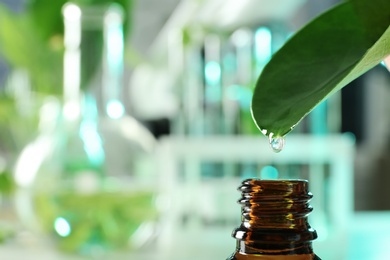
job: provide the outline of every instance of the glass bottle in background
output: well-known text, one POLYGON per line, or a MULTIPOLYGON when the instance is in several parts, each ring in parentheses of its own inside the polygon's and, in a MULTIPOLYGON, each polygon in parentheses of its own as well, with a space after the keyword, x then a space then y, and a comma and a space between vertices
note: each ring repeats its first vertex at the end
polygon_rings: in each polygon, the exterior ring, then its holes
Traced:
POLYGON ((268 180, 248 179, 243 181, 239 189, 243 193, 239 202, 242 206, 242 224, 233 232, 233 236, 237 241, 237 246, 236 250, 228 260, 320 260, 320 258, 314 254, 312 246, 312 241, 317 238, 316 231, 309 226, 307 216, 313 210, 308 201, 312 198, 312 194, 308 190, 308 182, 304 180, 268 180))
POLYGON ((221 37, 216 34, 210 34, 205 36, 203 48, 204 56, 204 126, 204 135, 217 135, 222 133, 223 129, 222 104, 221 106, 222 98, 222 82, 221 59, 221 37))
POLYGON ((156 193, 156 180, 152 166, 152 155, 155 141, 151 133, 133 118, 125 115, 125 108, 120 99, 123 68, 123 30, 122 26, 124 11, 116 4, 111 5, 84 7, 73 4, 66 4, 63 9, 65 30, 64 77, 64 103, 58 117, 54 113, 55 109, 47 109, 42 119, 54 117, 59 123, 43 130, 41 135, 21 153, 15 171, 15 179, 19 187, 17 202, 20 215, 28 224, 38 230, 55 235, 59 248, 65 251, 89 255, 97 255, 110 250, 129 248, 136 249, 150 242, 155 233, 157 214, 154 201, 156 193))
POLYGON ((236 62, 235 82, 234 91, 236 93, 230 96, 235 96, 239 104, 239 111, 237 120, 238 126, 238 133, 244 135, 258 133, 258 129, 254 123, 250 111, 250 107, 253 91, 253 84, 252 80, 253 76, 253 50, 254 43, 252 30, 245 28, 240 28, 233 32, 230 38, 230 40, 233 45, 235 50, 236 62))

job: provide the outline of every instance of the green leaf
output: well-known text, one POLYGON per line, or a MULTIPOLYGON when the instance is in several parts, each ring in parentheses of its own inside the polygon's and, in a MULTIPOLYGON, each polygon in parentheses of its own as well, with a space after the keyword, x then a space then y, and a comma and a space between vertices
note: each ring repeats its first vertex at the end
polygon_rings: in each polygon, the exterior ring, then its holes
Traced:
POLYGON ((13 180, 12 175, 10 172, 1 172, 0 175, 0 194, 5 195, 11 195, 13 192, 15 188, 15 184, 13 180))
POLYGON ((263 134, 277 136, 284 136, 294 128, 313 108, 330 95, 337 91, 381 62, 386 56, 390 55, 390 0, 355 0, 340 4, 324 13, 308 24, 298 32, 274 55, 261 74, 256 84, 251 107, 253 118, 263 134))
POLYGON ((17 68, 25 68, 29 73, 33 86, 33 90, 44 93, 58 94, 61 90, 62 74, 62 51, 55 51, 49 48, 48 43, 43 41, 36 33, 33 26, 30 18, 21 14, 14 14, 0 4, 0 52, 7 60, 11 65, 17 68))

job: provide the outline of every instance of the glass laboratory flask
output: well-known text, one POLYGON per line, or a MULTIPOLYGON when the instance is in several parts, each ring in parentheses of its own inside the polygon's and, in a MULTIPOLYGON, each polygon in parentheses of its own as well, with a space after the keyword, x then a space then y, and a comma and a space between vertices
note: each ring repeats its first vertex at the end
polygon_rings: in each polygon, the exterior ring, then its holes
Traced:
POLYGON ((242 207, 242 222, 240 226, 234 230, 232 235, 237 241, 237 245, 236 250, 228 260, 320 260, 313 252, 312 245, 312 240, 317 238, 316 231, 310 227, 307 218, 308 214, 313 210, 308 201, 312 198, 312 194, 308 190, 308 182, 304 180, 268 180, 248 179, 243 182, 239 189, 242 193, 242 197, 239 201, 242 207))
POLYGON ((52 101, 42 112, 41 118, 42 126, 41 135, 21 153, 15 171, 15 179, 19 187, 17 199, 19 212, 24 221, 36 230, 53 234, 60 249, 85 255, 96 255, 118 249, 137 249, 149 243, 155 234, 157 219, 157 212, 154 201, 157 194, 155 172, 153 168, 153 152, 155 140, 151 133, 132 117, 125 115, 124 105, 121 101, 121 91, 123 67, 123 10, 117 5, 84 7, 68 3, 63 8, 65 30, 64 41, 65 46, 64 61, 64 102, 58 110, 52 101))

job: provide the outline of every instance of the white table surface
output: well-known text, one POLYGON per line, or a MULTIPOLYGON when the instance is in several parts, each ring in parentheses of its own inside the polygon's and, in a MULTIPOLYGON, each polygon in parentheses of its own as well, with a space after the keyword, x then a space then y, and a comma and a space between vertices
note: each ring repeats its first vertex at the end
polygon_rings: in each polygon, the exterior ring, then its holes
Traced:
MULTIPOLYGON (((160 253, 151 251, 140 254, 120 253, 100 258, 89 258, 62 254, 55 250, 50 241, 44 241, 26 233, 21 233, 18 238, 0 245, 0 260, 72 260, 93 259, 128 260, 126 259, 143 260, 223 260, 234 250, 234 241, 229 235, 225 236, 221 239, 206 235, 202 241, 184 241, 192 244, 184 251, 179 253, 182 255, 176 259, 165 257, 160 253), (208 244, 209 248, 201 248, 208 244)), ((342 245, 348 248, 347 259, 328 259, 331 260, 379 260, 390 259, 389 255, 390 237, 390 210, 383 212, 358 212, 351 221, 350 238, 348 244, 342 245)), ((221 233, 218 237, 221 238, 221 233)))

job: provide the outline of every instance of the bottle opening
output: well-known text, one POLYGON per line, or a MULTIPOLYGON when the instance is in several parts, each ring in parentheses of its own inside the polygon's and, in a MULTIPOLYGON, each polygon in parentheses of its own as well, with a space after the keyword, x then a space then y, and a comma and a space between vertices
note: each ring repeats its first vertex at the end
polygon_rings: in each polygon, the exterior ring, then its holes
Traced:
POLYGON ((233 233, 233 237, 238 240, 238 250, 243 253, 259 253, 271 255, 280 254, 295 254, 312 253, 311 241, 317 238, 316 231, 310 227, 307 217, 313 210, 309 203, 313 195, 309 191, 309 185, 308 181, 299 179, 289 180, 272 180, 248 179, 243 181, 238 190, 241 191, 241 197, 238 201, 242 208, 242 223, 233 233))

